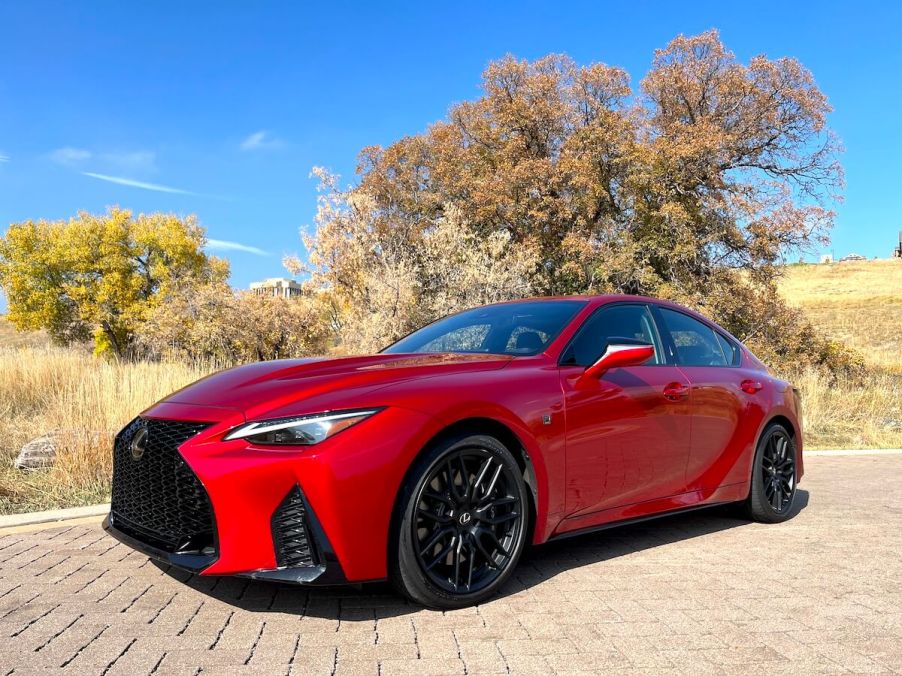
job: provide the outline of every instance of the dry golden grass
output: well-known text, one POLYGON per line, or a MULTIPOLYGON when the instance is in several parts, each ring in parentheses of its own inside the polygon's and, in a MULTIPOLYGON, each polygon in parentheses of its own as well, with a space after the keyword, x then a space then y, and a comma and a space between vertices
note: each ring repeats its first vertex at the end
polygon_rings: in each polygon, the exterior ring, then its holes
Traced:
POLYGON ((811 371, 799 374, 793 379, 802 390, 806 433, 809 447, 902 447, 902 259, 887 259, 862 262, 788 266, 780 285, 781 294, 792 304, 802 309, 812 322, 824 335, 847 344, 860 352, 870 371, 859 379, 844 379, 832 383, 826 375, 811 371))
POLYGON ((807 449, 828 448, 902 448, 902 373, 874 369, 859 377, 835 381, 830 375, 812 369, 792 375, 789 379, 801 390, 805 444, 807 449))
POLYGON ((129 364, 103 361, 83 352, 47 347, 0 348, 0 454, 0 513, 103 501, 108 495, 111 466, 111 447, 114 434, 139 412, 167 394, 209 373, 214 367, 173 363, 147 363, 129 364), (12 462, 22 445, 33 438, 52 431, 61 431, 64 444, 53 469, 27 473, 13 469, 12 462))
MULTIPOLYGON (((86 350, 51 348, 42 334, 16 334, 6 320, 0 321, 0 513, 100 502, 108 498, 113 436, 126 422, 158 399, 215 369, 211 364, 155 363, 114 363, 93 358, 86 350), (53 430, 63 430, 66 441, 54 468, 28 474, 14 469, 11 462, 24 442, 53 430)), ((802 390, 806 444, 808 448, 902 447, 902 260, 845 264, 788 267, 780 288, 788 300, 803 309, 823 332, 860 350, 871 368, 861 377, 835 380, 816 370, 803 371, 790 379, 802 390)))

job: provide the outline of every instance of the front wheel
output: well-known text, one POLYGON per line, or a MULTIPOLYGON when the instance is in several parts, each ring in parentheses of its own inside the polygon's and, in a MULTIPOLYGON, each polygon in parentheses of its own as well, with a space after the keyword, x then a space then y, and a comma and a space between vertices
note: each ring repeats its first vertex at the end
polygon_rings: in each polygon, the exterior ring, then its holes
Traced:
POLYGON ((797 477, 796 466, 796 445, 789 431, 780 424, 773 424, 765 430, 759 441, 753 463, 750 493, 745 505, 747 514, 753 520, 766 523, 776 523, 784 521, 789 518, 795 498, 797 477))
POLYGON ((521 470, 510 451, 495 438, 484 435, 464 435, 438 444, 424 455, 413 468, 401 494, 401 513, 392 576, 396 588, 413 601, 432 608, 448 609, 477 604, 494 595, 512 572, 525 545, 528 504, 521 470))

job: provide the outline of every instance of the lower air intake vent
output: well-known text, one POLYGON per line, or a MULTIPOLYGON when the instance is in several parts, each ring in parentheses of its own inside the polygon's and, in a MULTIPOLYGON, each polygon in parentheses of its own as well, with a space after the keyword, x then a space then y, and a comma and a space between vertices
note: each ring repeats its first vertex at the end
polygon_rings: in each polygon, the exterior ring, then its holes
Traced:
POLYGON ((299 487, 295 486, 288 493, 273 515, 271 525, 276 558, 278 567, 300 567, 317 565, 306 521, 306 507, 299 487))

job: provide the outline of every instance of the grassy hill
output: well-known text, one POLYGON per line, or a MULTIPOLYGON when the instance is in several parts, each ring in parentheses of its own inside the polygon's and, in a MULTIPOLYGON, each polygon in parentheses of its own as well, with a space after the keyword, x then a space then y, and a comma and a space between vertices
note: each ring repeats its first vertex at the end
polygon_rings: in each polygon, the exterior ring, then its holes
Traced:
POLYGON ((5 347, 36 347, 49 344, 49 340, 44 332, 19 332, 15 328, 3 315, 0 315, 0 348, 5 347))
POLYGON ((871 261, 813 265, 798 265, 788 267, 780 286, 781 292, 790 303, 803 309, 814 324, 830 337, 839 340, 860 351, 868 363, 898 373, 902 373, 902 259, 884 259, 871 261))
POLYGON ((793 376, 793 382, 802 389, 806 434, 809 447, 902 447, 902 260, 887 259, 851 263, 788 266, 781 281, 780 290, 789 303, 802 309, 817 328, 825 335, 848 345, 861 353, 870 369, 860 378, 844 378, 837 382, 814 370, 804 371, 793 376))

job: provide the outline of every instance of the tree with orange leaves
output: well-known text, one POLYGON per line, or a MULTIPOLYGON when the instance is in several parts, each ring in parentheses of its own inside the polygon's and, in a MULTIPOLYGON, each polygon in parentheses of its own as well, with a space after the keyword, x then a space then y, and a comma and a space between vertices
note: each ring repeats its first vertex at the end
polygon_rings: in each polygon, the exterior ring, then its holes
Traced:
POLYGON ((775 292, 775 281, 784 258, 824 241, 835 216, 830 208, 842 185, 838 142, 826 125, 830 106, 809 72, 795 59, 757 56, 746 65, 738 61, 713 30, 694 37, 678 37, 655 54, 652 66, 634 93, 625 70, 603 64, 580 66, 564 55, 553 55, 531 62, 506 57, 485 69, 482 96, 453 106, 446 119, 386 147, 366 147, 360 155, 360 183, 346 191, 327 181, 314 235, 307 237, 310 265, 288 261, 294 271, 306 270, 333 301, 335 319, 351 349, 385 343, 443 313, 490 298, 542 294, 625 292, 669 297, 706 311, 769 356, 817 362, 834 360, 836 349, 814 337, 799 315, 786 308, 775 292), (514 281, 486 275, 487 295, 479 281, 481 270, 499 270, 495 263, 507 260, 514 281), (434 247, 435 233, 450 226, 458 246, 434 247), (460 246, 489 254, 463 259, 460 246), (461 276, 461 265, 477 267, 461 276))

